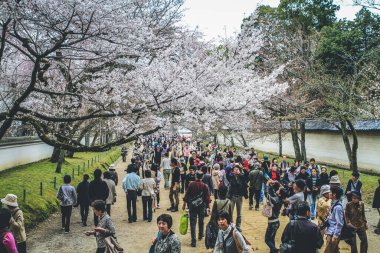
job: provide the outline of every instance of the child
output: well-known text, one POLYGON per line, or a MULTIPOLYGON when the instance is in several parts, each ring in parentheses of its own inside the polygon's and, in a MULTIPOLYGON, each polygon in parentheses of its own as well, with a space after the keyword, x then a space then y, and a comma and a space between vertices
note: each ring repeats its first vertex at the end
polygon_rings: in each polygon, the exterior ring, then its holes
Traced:
POLYGON ((357 172, 353 172, 352 175, 352 177, 348 182, 345 193, 348 202, 351 202, 352 193, 353 191, 357 191, 357 192, 361 193, 362 182, 359 179, 360 174, 357 172))

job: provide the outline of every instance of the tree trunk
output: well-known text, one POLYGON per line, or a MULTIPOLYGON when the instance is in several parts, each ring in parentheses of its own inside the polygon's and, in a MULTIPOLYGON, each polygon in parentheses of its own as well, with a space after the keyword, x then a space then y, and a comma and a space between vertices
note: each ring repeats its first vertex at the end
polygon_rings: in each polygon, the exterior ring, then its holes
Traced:
POLYGON ((213 139, 214 137, 214 143, 216 146, 218 141, 217 134, 214 134, 213 139))
POLYGON ((282 142, 282 132, 280 129, 278 134, 279 136, 279 156, 282 156, 282 151, 283 147, 282 142))
POLYGON ((351 160, 350 169, 354 172, 358 172, 357 152, 358 148, 358 138, 356 130, 354 127, 353 123, 348 119, 346 119, 348 125, 349 125, 353 138, 353 142, 351 152, 351 160))
POLYGON ((66 156, 66 157, 71 158, 75 157, 74 156, 74 152, 70 151, 67 151, 66 156))
POLYGON ((302 157, 298 140, 298 135, 297 130, 296 121, 292 121, 291 124, 291 130, 290 128, 292 139, 295 155, 296 160, 302 160, 302 157))
POLYGON ((280 122, 280 128, 278 133, 279 137, 279 156, 282 156, 282 151, 283 147, 282 140, 282 122, 280 119, 279 124, 280 122))
POLYGON ((99 132, 97 131, 94 136, 92 141, 91 146, 94 146, 96 143, 97 139, 99 135, 99 132))
POLYGON ((50 162, 55 163, 57 163, 59 159, 60 152, 60 148, 56 147, 54 147, 53 152, 50 159, 50 162))
POLYGON ((244 134, 240 134, 241 140, 242 138, 243 145, 244 147, 248 147, 247 143, 243 135, 244 134))
POLYGON ((304 161, 307 161, 306 145, 305 140, 305 122, 303 119, 300 123, 300 127, 301 143, 301 149, 302 157, 304 161))
POLYGON ((64 161, 65 150, 61 149, 60 150, 59 158, 55 172, 57 173, 61 173, 62 165, 64 161))
POLYGON ((231 143, 232 147, 235 147, 234 139, 231 135, 231 143))

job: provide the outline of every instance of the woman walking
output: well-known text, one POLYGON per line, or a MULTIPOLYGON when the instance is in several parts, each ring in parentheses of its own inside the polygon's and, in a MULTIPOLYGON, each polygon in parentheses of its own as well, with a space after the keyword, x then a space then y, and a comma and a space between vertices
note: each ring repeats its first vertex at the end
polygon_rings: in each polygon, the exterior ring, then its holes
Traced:
POLYGON ((99 218, 98 224, 94 231, 89 231, 85 232, 85 235, 90 236, 90 235, 94 235, 96 237, 97 247, 96 253, 102 253, 106 252, 106 247, 105 238, 110 236, 114 236, 116 232, 115 233, 115 228, 113 223, 109 215, 107 214, 106 209, 106 205, 105 201, 101 200, 95 200, 92 205, 94 210, 95 215, 99 218))
POLYGON ((57 198, 61 201, 60 208, 61 206, 62 222, 62 230, 63 228, 65 234, 69 233, 70 231, 70 221, 72 212, 72 208, 74 204, 75 206, 77 202, 77 196, 76 191, 74 187, 70 185, 71 181, 71 177, 69 175, 65 175, 63 181, 64 179, 64 185, 60 186, 59 191, 58 189, 57 198))
POLYGON ((142 188, 142 194, 141 192, 142 197, 143 213, 143 221, 147 220, 149 222, 153 221, 152 220, 152 204, 153 198, 155 194, 156 184, 155 180, 151 177, 151 171, 147 169, 144 173, 145 178, 141 180, 140 187, 141 190, 142 188))

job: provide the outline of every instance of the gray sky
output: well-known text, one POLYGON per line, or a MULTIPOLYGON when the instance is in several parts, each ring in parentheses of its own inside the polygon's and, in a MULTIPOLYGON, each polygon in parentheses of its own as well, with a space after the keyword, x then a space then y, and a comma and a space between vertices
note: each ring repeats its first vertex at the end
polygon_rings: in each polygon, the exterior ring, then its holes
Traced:
MULTIPOLYGON (((185 13, 184 22, 191 28, 198 27, 198 30, 204 33, 207 40, 215 38, 227 36, 233 36, 234 34, 239 32, 241 23, 244 17, 249 15, 254 11, 258 4, 264 4, 273 6, 277 6, 280 1, 278 0, 186 0, 185 5, 186 10, 185 13)), ((336 0, 335 2, 341 6, 340 10, 337 14, 338 18, 344 18, 353 19, 356 12, 361 8, 352 6, 352 0, 336 0)))

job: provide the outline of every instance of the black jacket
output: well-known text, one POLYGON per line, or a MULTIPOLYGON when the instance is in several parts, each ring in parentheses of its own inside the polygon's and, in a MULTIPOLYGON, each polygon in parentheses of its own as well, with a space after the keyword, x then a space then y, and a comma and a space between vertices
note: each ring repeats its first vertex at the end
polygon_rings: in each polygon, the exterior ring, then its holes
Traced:
POLYGON ((211 194, 213 191, 213 187, 212 176, 207 174, 204 174, 203 178, 202 179, 203 183, 205 183, 208 187, 208 188, 210 191, 211 194))
POLYGON ((247 183, 243 174, 238 174, 237 176, 231 175, 233 176, 228 176, 227 178, 230 184, 229 187, 227 196, 231 199, 232 196, 244 196, 242 197, 248 198, 248 194, 247 187, 248 187, 247 183))
POLYGON ((87 181, 83 181, 79 183, 77 187, 77 195, 78 193, 77 203, 83 205, 88 205, 90 204, 89 191, 89 187, 90 183, 87 181))
POLYGON ((324 185, 328 185, 329 183, 329 177, 327 173, 321 173, 319 176, 320 186, 324 185))
POLYGON ((298 218, 294 223, 294 227, 291 226, 291 221, 287 224, 281 238, 282 243, 288 242, 292 239, 295 239, 296 248, 295 253, 316 253, 319 248, 323 245, 323 238, 320 231, 319 227, 315 224, 305 218, 298 218), (292 228, 294 237, 292 238, 292 228))
POLYGON ((320 188, 321 184, 320 186, 320 182, 319 178, 317 178, 315 186, 316 187, 319 189, 315 191, 313 191, 313 184, 312 177, 309 177, 306 181, 307 188, 308 188, 312 191, 308 192, 310 194, 311 193, 315 195, 317 195, 319 192, 320 188))
POLYGON ((95 179, 89 183, 89 195, 90 201, 91 203, 96 200, 101 200, 106 201, 106 200, 108 197, 109 193, 109 189, 107 183, 100 179, 95 179))

